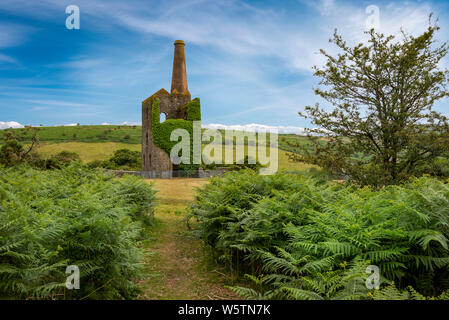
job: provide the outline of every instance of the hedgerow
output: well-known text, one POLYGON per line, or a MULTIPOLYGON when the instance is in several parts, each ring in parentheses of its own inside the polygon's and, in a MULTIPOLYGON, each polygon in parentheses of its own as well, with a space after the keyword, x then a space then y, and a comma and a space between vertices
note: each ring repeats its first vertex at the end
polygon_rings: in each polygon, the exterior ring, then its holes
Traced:
POLYGON ((237 274, 247 273, 257 288, 233 288, 244 297, 251 298, 317 299, 362 299, 381 297, 380 293, 367 290, 365 283, 367 265, 379 266, 382 287, 394 284, 399 296, 411 286, 424 296, 435 296, 449 289, 449 252, 448 248, 449 226, 449 187, 445 182, 426 177, 414 180, 406 184, 375 190, 367 187, 362 189, 349 185, 333 182, 326 182, 305 176, 280 174, 269 176, 259 176, 253 171, 228 172, 224 178, 213 178, 210 183, 198 190, 196 201, 190 208, 190 217, 198 220, 194 233, 212 247, 221 261, 237 274))
POLYGON ((151 186, 134 177, 118 180, 105 173, 84 168, 77 163, 61 170, 39 171, 26 167, 0 168, 0 296, 22 299, 36 298, 44 299, 119 299, 135 297, 138 292, 137 284, 133 281, 141 276, 141 265, 143 252, 139 245, 143 224, 151 223, 152 209, 154 202, 154 191, 151 186), (66 278, 70 275, 65 272, 67 265, 77 265, 80 271, 80 290, 68 290, 65 286, 66 278))

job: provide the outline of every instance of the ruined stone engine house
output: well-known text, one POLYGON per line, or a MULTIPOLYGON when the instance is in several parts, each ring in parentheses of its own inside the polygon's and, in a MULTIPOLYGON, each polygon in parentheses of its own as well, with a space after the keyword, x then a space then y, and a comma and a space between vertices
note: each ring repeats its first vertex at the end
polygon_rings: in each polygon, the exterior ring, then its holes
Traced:
POLYGON ((188 110, 186 106, 191 100, 191 96, 187 84, 187 80, 185 56, 185 42, 177 39, 174 43, 174 55, 172 76, 171 91, 170 93, 163 88, 158 91, 142 102, 142 175, 148 178, 169 178, 173 177, 173 172, 177 170, 177 166, 172 164, 169 154, 159 146, 155 144, 153 137, 153 114, 152 109, 154 101, 159 100, 160 113, 165 113, 166 120, 173 119, 180 119, 187 120, 188 110))

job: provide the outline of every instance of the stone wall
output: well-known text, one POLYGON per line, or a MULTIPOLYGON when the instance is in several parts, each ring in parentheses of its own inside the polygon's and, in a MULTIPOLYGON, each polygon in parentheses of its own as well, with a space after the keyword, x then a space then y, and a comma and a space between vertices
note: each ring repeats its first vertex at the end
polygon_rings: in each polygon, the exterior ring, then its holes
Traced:
POLYGON ((169 94, 165 89, 161 89, 146 100, 142 102, 142 171, 146 173, 149 177, 156 178, 170 178, 173 167, 169 155, 163 150, 154 144, 152 137, 152 103, 157 97, 160 101, 160 111, 166 115, 166 119, 186 119, 187 116, 186 109, 181 107, 191 100, 190 95, 182 94, 169 94))

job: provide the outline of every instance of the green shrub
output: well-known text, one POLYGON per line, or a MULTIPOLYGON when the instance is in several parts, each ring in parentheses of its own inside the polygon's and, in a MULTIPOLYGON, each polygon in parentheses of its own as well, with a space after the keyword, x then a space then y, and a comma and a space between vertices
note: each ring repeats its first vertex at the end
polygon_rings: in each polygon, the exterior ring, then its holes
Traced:
MULTIPOLYGON (((204 170, 217 170, 220 166, 220 168, 224 168, 230 171, 233 170, 243 170, 245 169, 258 170, 263 167, 260 163, 259 161, 255 161, 251 158, 249 156, 245 156, 243 160, 243 163, 239 164, 236 163, 232 164, 222 164, 218 165, 214 162, 212 162, 208 164, 203 163, 201 166, 204 170), (256 162, 254 163, 249 163, 251 162, 256 162)), ((204 160, 204 156, 203 154, 203 158, 204 160)))
MULTIPOLYGON (((404 185, 391 187, 376 191, 370 188, 360 188, 301 176, 280 174, 269 176, 259 176, 253 170, 227 173, 223 178, 212 178, 211 183, 199 189, 195 202, 190 209, 190 217, 198 220, 197 228, 194 233, 214 248, 220 259, 236 272, 250 273, 258 281, 264 284, 262 292, 272 296, 295 299, 318 298, 369 298, 368 293, 363 284, 366 276, 361 270, 369 264, 378 265, 384 286, 394 281, 400 290, 411 286, 426 296, 436 295, 449 289, 449 252, 448 248, 449 228, 449 188, 446 183, 430 178, 416 179, 404 185), (348 286, 348 279, 358 282, 357 286, 348 286), (349 287, 359 289, 349 291, 349 287), (256 278, 263 274, 268 276, 256 278)), ((248 289, 239 288, 241 294, 248 289)))
POLYGON ((37 169, 48 170, 56 169, 60 169, 69 165, 73 162, 77 162, 81 163, 81 158, 77 153, 66 151, 61 152, 46 159, 42 158, 42 156, 35 152, 32 152, 28 154, 24 162, 25 163, 37 169))
MULTIPOLYGON (((39 144, 39 139, 37 135, 36 130, 34 130, 34 134, 31 138, 31 144, 25 149, 23 145, 18 141, 24 139, 18 139, 17 137, 18 135, 8 131, 5 134, 5 140, 4 144, 0 148, 0 164, 9 167, 19 165, 25 163, 33 163, 42 164, 41 159, 35 151, 36 146, 39 144)), ((30 130, 26 129, 25 134, 30 130)))
POLYGON ((92 161, 88 163, 87 162, 87 167, 90 169, 100 168, 104 168, 107 161, 97 160, 93 160, 95 161, 92 161))
POLYGON ((109 161, 114 164, 118 167, 123 166, 135 167, 140 168, 141 164, 141 153, 138 151, 132 151, 128 149, 118 149, 110 159, 109 161))
POLYGON ((38 171, 25 167, 17 167, 13 169, 0 169, 0 296, 17 298, 70 299, 118 299, 135 297, 138 292, 135 280, 141 276, 141 263, 143 251, 138 247, 142 224, 151 220, 154 192, 151 186, 143 183, 137 178, 115 179, 110 175, 97 171, 87 170, 78 163, 59 170, 49 171, 38 171), (80 270, 80 290, 65 289, 66 274, 64 269, 69 265, 77 265, 80 270))
POLYGON ((118 149, 114 154, 109 160, 102 161, 100 160, 96 160, 89 163, 86 165, 90 168, 102 168, 106 169, 115 170, 139 171, 141 168, 141 153, 138 151, 132 151, 128 149, 118 149))
POLYGON ((12 166, 17 164, 21 162, 22 158, 23 148, 23 146, 18 140, 15 139, 7 141, 1 146, 0 151, 0 164, 2 164, 6 166, 12 166))
POLYGON ((50 158, 61 165, 61 166, 68 165, 72 162, 81 161, 81 159, 79 155, 77 153, 73 152, 66 151, 62 151, 55 155, 50 158))

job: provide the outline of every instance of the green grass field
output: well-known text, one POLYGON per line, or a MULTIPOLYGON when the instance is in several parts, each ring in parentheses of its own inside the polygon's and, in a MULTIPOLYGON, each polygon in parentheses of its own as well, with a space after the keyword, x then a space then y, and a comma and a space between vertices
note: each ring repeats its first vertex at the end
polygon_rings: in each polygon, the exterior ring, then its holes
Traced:
MULTIPOLYGON (((25 144, 29 142, 33 134, 33 130, 36 130, 40 141, 38 152, 45 157, 49 157, 63 151, 70 151, 79 154, 83 162, 87 163, 96 160, 105 160, 110 158, 116 150, 124 148, 136 151, 141 151, 141 126, 96 125, 94 126, 74 126, 44 127, 0 130, 0 144, 4 142, 6 133, 11 132, 20 141, 25 144)), ((279 135, 278 166, 280 170, 286 170, 290 171, 305 170, 311 167, 310 165, 290 161, 288 155, 291 152, 299 152, 296 146, 305 143, 305 137, 291 134, 279 135)), ((248 155, 248 147, 252 151, 254 147, 245 145, 245 155, 248 155)), ((237 160, 234 154, 234 160, 237 160)))
MULTIPOLYGON (((47 158, 62 151, 70 151, 79 154, 83 162, 86 163, 96 160, 107 160, 113 155, 116 150, 124 148, 134 151, 141 151, 141 144, 129 144, 117 142, 105 142, 101 143, 91 142, 61 142, 59 143, 41 143, 38 149, 38 153, 47 158)), ((300 170, 298 171, 306 170, 313 166, 305 164, 291 161, 288 156, 289 152, 278 150, 278 164, 279 170, 295 171, 300 170)))
MULTIPOLYGON (((41 142, 119 142, 129 144, 141 144, 141 126, 107 125, 92 125, 90 126, 70 126, 48 127, 33 127, 32 130, 26 128, 20 129, 12 129, 0 130, 0 143, 4 142, 6 133, 11 132, 16 136, 19 141, 26 142, 30 142, 34 130, 37 130, 39 138, 41 142)), ((279 134, 279 149, 292 152, 299 152, 295 146, 307 144, 306 137, 292 134, 279 134)))
POLYGON ((113 155, 115 151, 125 148, 134 151, 141 151, 141 144, 129 144, 118 142, 105 142, 101 143, 95 142, 61 142, 59 143, 41 143, 38 149, 38 153, 41 154, 45 159, 62 151, 70 151, 79 154, 83 162, 86 163, 97 160, 107 160, 113 155))

